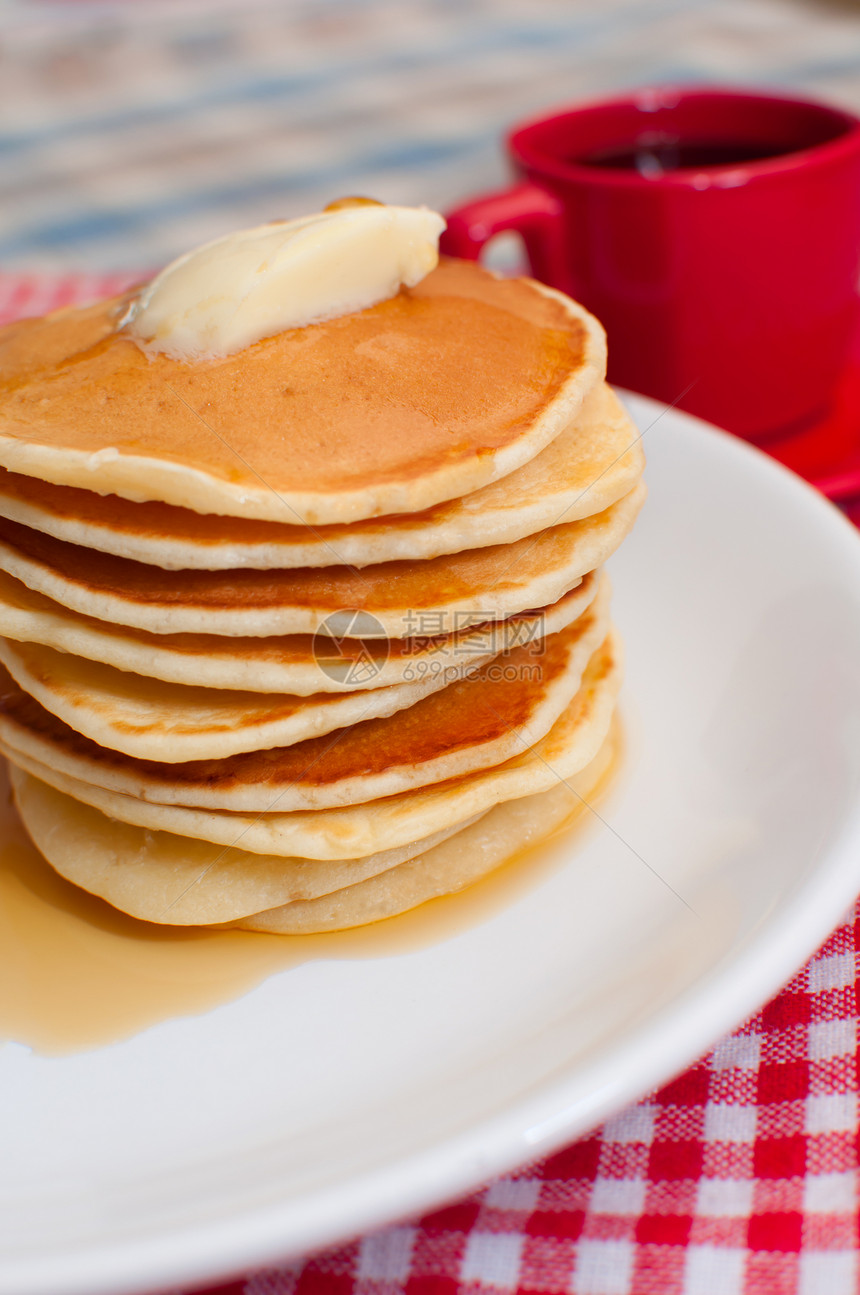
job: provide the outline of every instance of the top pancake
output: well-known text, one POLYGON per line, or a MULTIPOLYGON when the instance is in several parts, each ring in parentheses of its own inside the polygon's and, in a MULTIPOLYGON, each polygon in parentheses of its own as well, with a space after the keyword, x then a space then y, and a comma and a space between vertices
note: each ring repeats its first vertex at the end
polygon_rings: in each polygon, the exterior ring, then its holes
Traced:
POLYGON ((150 359, 114 327, 128 300, 114 300, 9 325, 0 332, 0 465, 22 474, 138 501, 158 500, 196 511, 308 525, 344 523, 392 513, 418 511, 483 487, 529 461, 570 424, 587 392, 604 376, 606 348, 600 324, 569 299, 529 280, 499 280, 470 262, 444 261, 418 285, 364 311, 278 334, 227 358, 189 364, 159 356, 150 359))

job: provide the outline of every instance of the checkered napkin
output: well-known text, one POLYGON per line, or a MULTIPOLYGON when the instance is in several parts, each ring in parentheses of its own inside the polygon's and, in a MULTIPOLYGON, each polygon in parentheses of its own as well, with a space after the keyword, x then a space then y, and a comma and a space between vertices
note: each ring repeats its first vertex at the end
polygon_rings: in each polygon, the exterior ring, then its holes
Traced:
MULTIPOLYGON (((678 1079, 548 1160, 492 1183, 470 1197, 421 1219, 399 1224, 339 1248, 205 1292, 209 1295, 444 1295, 460 1290, 476 1295, 522 1292, 575 1295, 855 1295, 860 1287, 858 1258, 857 959, 860 906, 791 983, 764 1010, 678 1079)), ((138 275, 0 275, 0 321, 122 291, 138 275)))

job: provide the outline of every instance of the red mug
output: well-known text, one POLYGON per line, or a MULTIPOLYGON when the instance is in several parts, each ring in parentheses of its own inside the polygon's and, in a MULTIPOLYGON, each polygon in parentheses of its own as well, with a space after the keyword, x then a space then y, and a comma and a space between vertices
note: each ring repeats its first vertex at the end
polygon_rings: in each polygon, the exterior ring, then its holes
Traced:
POLYGON ((534 276, 580 300, 608 329, 610 381, 681 407, 752 440, 765 440, 803 427, 826 413, 856 324, 860 259, 860 120, 845 111, 796 97, 721 89, 663 87, 558 111, 513 129, 507 147, 520 182, 503 191, 476 199, 450 213, 441 248, 452 255, 476 259, 487 241, 502 230, 521 233, 534 276))

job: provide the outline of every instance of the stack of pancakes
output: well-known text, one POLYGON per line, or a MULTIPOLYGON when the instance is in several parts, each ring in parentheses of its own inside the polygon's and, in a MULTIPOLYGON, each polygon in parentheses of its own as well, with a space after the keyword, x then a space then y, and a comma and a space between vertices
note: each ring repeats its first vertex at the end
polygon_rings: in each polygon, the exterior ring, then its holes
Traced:
POLYGON ((528 280, 500 281, 472 264, 445 260, 418 285, 363 311, 278 334, 227 358, 189 363, 143 353, 119 327, 128 298, 15 324, 0 332, 0 748, 10 761, 14 793, 24 825, 48 861, 64 877, 138 918, 167 924, 235 924, 268 931, 309 932, 364 924, 465 886, 562 824, 606 768, 619 670, 602 565, 629 532, 643 499, 638 435, 604 379, 605 349, 600 325, 572 301, 528 280))

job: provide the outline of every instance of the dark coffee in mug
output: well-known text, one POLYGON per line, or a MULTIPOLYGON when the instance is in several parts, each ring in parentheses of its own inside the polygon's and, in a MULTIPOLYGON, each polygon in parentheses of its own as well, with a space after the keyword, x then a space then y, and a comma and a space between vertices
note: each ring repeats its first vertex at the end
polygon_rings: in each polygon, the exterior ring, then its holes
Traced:
POLYGON ((760 161, 796 151, 792 148, 775 149, 769 144, 761 144, 740 140, 686 140, 676 137, 653 139, 646 136, 636 142, 614 145, 571 160, 583 166, 625 171, 634 171, 646 178, 656 177, 672 171, 733 166, 754 161, 760 161))
POLYGON ((569 163, 584 166, 635 172, 649 179, 668 172, 733 167, 780 158, 831 142, 841 134, 842 127, 825 117, 813 116, 802 120, 794 119, 789 130, 789 122, 771 118, 767 125, 771 128, 761 135, 736 133, 722 135, 704 131, 693 122, 688 132, 645 129, 631 139, 613 141, 600 147, 573 154, 567 159, 569 163))

